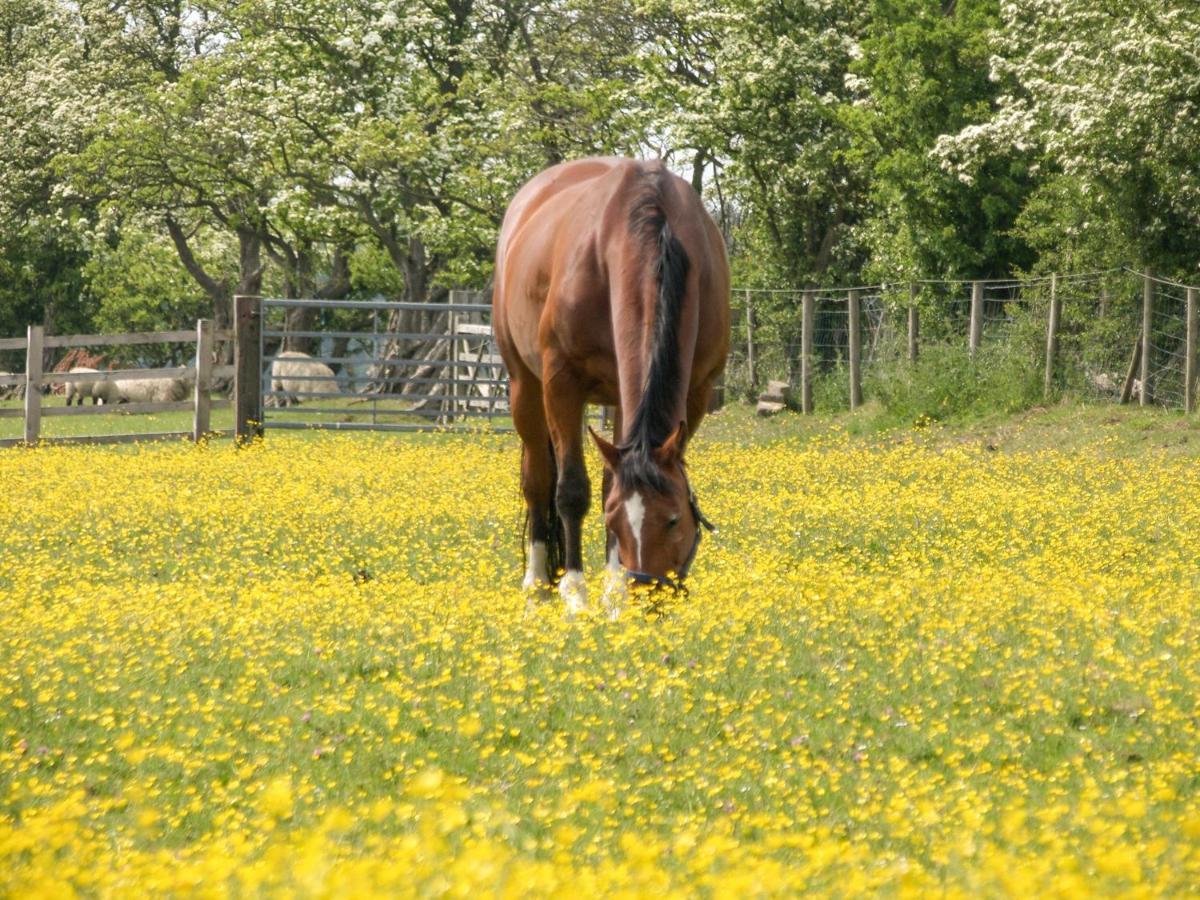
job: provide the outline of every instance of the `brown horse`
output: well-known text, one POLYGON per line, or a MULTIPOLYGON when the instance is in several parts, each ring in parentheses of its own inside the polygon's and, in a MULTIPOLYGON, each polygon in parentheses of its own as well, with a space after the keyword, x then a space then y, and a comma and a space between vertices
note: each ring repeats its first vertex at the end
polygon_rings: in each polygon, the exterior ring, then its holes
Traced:
POLYGON ((722 237, 692 187, 658 163, 600 157, 561 164, 538 174, 518 192, 505 214, 498 245, 493 310, 495 336, 510 376, 512 415, 523 444, 522 481, 530 528, 525 589, 547 593, 555 580, 570 614, 587 606, 582 567, 581 524, 591 498, 584 461, 583 425, 586 402, 615 406, 614 444, 591 432, 605 465, 603 485, 609 576, 606 601, 615 616, 627 581, 678 589, 694 558, 704 520, 690 489, 683 460, 685 445, 707 411, 712 387, 724 370, 729 342, 729 271, 722 237))

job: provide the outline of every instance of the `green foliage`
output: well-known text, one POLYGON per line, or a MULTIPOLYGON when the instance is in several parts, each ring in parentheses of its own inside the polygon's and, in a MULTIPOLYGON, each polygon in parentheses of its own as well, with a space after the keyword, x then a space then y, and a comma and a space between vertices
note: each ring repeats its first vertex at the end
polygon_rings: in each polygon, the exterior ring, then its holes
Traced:
POLYGON ((849 402, 849 370, 846 361, 839 355, 829 367, 818 371, 813 378, 813 405, 816 410, 833 411, 847 409, 849 402))
POLYGON ((846 121, 858 140, 856 155, 870 171, 871 213, 863 228, 863 240, 870 249, 872 276, 880 279, 1003 276, 1029 261, 1028 249, 1012 231, 1012 223, 1032 185, 1029 158, 1015 150, 988 158, 968 180, 946 170, 932 152, 939 138, 985 121, 1003 86, 988 79, 987 63, 1000 13, 998 0, 975 0, 946 4, 940 0, 876 0, 861 58, 852 67, 866 98, 846 111, 846 121))
POLYGON ((207 299, 183 269, 174 251, 160 235, 130 227, 122 228, 114 245, 102 242, 94 250, 84 270, 90 293, 98 304, 94 320, 99 330, 114 332, 171 330, 193 326, 197 318, 207 316, 207 299))
POLYGON ((1123 0, 1101 3, 1088 0, 1019 0, 1004 4, 991 58, 991 77, 1007 87, 984 122, 939 141, 939 154, 961 177, 970 178, 991 161, 1015 150, 1036 153, 1040 166, 1050 178, 1060 173, 1075 181, 1065 191, 1085 200, 1062 207, 1064 229, 1080 222, 1080 208, 1095 212, 1122 231, 1122 245, 1134 248, 1137 262, 1165 270, 1195 272, 1200 254, 1200 216, 1195 199, 1200 197, 1193 124, 1200 99, 1200 61, 1193 50, 1200 35, 1200 6, 1189 0, 1167 0, 1152 4, 1123 0))
POLYGON ((356 295, 368 298, 377 296, 392 297, 400 296, 403 291, 403 277, 383 248, 372 242, 363 242, 356 246, 349 258, 350 277, 352 292, 356 295))
POLYGON ((953 343, 932 343, 923 347, 917 363, 913 366, 902 360, 870 370, 864 380, 864 393, 882 407, 877 423, 882 426, 920 425, 931 421, 964 422, 995 412, 1011 413, 1036 404, 1042 397, 1041 369, 1036 355, 1021 341, 984 343, 973 360, 963 341, 953 343))
MULTIPOLYGON (((661 156, 702 193, 728 238, 736 285, 786 288, 1082 271, 1135 263, 1189 281, 1200 263, 1200 195, 1193 136, 1200 70, 1191 48, 1200 32, 1195 3, 1069 0, 564 0, 547 5, 498 0, 429 4, 415 0, 258 0, 228 5, 160 0, 118 3, 9 0, 0 9, 0 331, 10 334, 43 317, 55 329, 159 328, 203 314, 227 321, 234 292, 434 299, 454 287, 484 288, 491 277, 496 231, 507 202, 522 182, 551 163, 593 154, 661 156)), ((1128 292, 1113 296, 1113 320, 1094 325, 1068 307, 1063 351, 1082 359, 1098 327, 1108 348, 1129 343, 1128 292)), ((961 337, 963 297, 928 288, 918 298, 928 345, 961 337)), ((799 338, 795 293, 762 301, 783 346, 799 338)), ((845 377, 834 371, 816 389, 828 404, 844 403, 845 377)), ((963 378, 990 397, 987 378, 944 358, 950 372, 963 378)), ((1077 370, 1110 373, 1118 364, 1110 354, 1077 370)), ((1037 357, 1036 341, 1023 339, 1013 354, 1037 357)), ((762 363, 794 371, 796 354, 762 363)))
MULTIPOLYGON (((114 241, 98 243, 83 270, 88 292, 96 306, 93 324, 96 331, 110 333, 175 330, 194 327, 196 320, 211 316, 210 301, 182 267, 174 250, 162 236, 128 224, 116 233, 114 241)), ((116 362, 149 365, 182 364, 192 349, 184 345, 110 347, 105 354, 116 362)))

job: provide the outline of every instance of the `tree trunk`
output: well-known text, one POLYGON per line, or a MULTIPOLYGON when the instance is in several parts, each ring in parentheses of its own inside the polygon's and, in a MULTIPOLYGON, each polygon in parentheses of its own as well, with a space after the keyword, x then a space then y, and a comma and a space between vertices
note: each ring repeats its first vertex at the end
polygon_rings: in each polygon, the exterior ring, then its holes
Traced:
MULTIPOLYGON (((404 286, 401 298, 403 302, 422 303, 428 301, 428 260, 423 242, 418 237, 411 237, 404 246, 393 240, 388 251, 404 275, 404 286)), ((385 332, 392 335, 409 334, 428 334, 434 322, 434 314, 408 310, 392 310, 389 314, 385 332)), ((400 393, 404 383, 384 379, 397 379, 404 375, 405 369, 382 364, 372 367, 371 377, 380 381, 371 384, 369 391, 384 393, 400 393)), ((418 350, 424 339, 391 337, 383 345, 381 358, 413 358, 418 350)))
MULTIPOLYGON (((188 238, 181 225, 169 214, 165 219, 169 234, 175 246, 181 262, 186 270, 207 294, 212 304, 214 325, 217 330, 233 330, 233 293, 228 282, 224 280, 219 281, 206 272, 195 257, 188 238)), ((221 364, 230 364, 233 360, 233 341, 222 341, 217 344, 218 354, 217 362, 221 364)))
MULTIPOLYGON (((315 293, 312 269, 312 247, 310 242, 302 242, 296 252, 290 255, 291 265, 285 275, 285 298, 290 299, 312 299, 315 293)), ((292 332, 314 331, 317 318, 317 310, 310 307, 288 307, 285 312, 284 331, 289 333, 284 337, 281 350, 296 351, 314 355, 319 339, 303 336, 292 336, 292 332)))
POLYGON ((703 177, 705 168, 707 164, 707 156, 704 150, 697 150, 692 165, 691 185, 698 196, 703 194, 703 177))

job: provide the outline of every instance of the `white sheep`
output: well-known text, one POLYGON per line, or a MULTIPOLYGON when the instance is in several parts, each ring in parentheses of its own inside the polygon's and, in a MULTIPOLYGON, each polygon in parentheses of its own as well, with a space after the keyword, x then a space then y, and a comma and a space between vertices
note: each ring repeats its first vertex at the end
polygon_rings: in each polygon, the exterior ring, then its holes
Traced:
MULTIPOLYGON (((24 395, 24 383, 18 383, 16 384, 0 384, 0 399, 7 399, 14 398, 21 399, 24 395)), ((0 378, 10 377, 17 373, 0 370, 0 378)))
POLYGON ((187 398, 189 386, 189 378, 156 377, 113 381, 121 402, 135 403, 144 402, 164 402, 181 401, 187 398))
POLYGON ((313 395, 327 396, 340 394, 334 371, 325 364, 312 359, 308 354, 296 351, 287 351, 279 354, 272 362, 270 379, 273 396, 268 398, 268 405, 284 407, 299 404, 302 398, 313 399, 313 395))
MULTIPOLYGON (((84 382, 70 382, 66 384, 66 405, 71 406, 73 401, 77 401, 77 405, 83 406, 85 398, 92 398, 93 405, 102 404, 109 405, 120 401, 116 384, 107 378, 94 381, 84 382)), ((100 371, 93 368, 80 366, 69 369, 69 374, 84 373, 96 373, 100 371)))

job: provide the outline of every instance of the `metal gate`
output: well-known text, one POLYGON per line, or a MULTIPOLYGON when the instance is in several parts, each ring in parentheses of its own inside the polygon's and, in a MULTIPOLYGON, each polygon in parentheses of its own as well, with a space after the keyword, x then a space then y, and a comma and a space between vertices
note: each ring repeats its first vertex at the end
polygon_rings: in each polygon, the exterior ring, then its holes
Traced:
POLYGON ((486 422, 498 430, 510 429, 506 372, 493 339, 490 323, 491 308, 483 295, 453 292, 449 303, 408 303, 379 300, 351 301, 270 298, 262 300, 261 355, 263 362, 261 421, 264 428, 363 431, 415 431, 465 428, 486 422))

